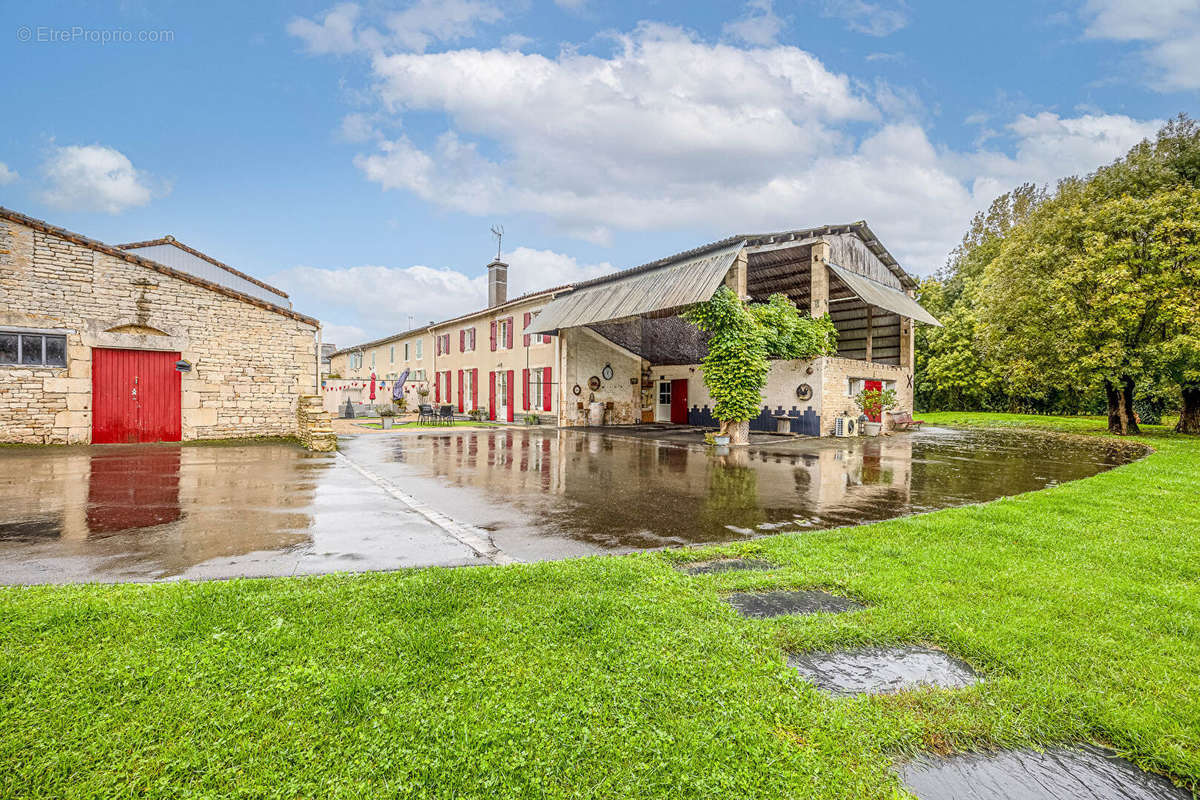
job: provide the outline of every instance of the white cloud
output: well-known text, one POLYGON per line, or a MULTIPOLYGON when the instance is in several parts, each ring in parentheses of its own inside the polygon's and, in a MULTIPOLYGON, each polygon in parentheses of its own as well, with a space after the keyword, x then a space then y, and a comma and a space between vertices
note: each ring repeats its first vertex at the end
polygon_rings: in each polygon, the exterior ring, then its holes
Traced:
POLYGON ((1142 42, 1145 46, 1142 55, 1151 69, 1147 80, 1152 87, 1167 90, 1192 90, 1200 87, 1200 7, 1196 0, 1145 0, 1135 3, 1124 0, 1088 0, 1083 11, 1087 24, 1085 35, 1092 38, 1126 42, 1142 42))
MULTIPOLYGON (((337 269, 300 266, 277 272, 268 281, 286 290, 301 308, 308 297, 328 310, 326 316, 340 322, 324 323, 324 339, 345 346, 408 329, 411 314, 414 327, 481 309, 487 305, 486 271, 482 262, 478 268, 468 271, 419 265, 406 267, 364 266, 337 269)), ((518 247, 502 256, 509 265, 509 297, 598 276, 616 270, 610 263, 581 264, 573 257, 549 250, 518 247)))
POLYGON ((128 208, 146 205, 152 197, 151 178, 145 173, 136 169, 125 155, 115 149, 98 144, 94 145, 55 147, 43 167, 48 185, 41 198, 50 206, 66 210, 100 211, 115 214, 128 208))
POLYGON ((785 24, 785 20, 775 14, 772 0, 748 0, 746 14, 742 18, 725 24, 722 29, 725 36, 756 46, 775 45, 785 24))
POLYGON ((908 23, 907 5, 901 0, 893 0, 889 2, 875 3, 864 0, 823 0, 822 16, 842 19, 849 29, 872 36, 881 37, 889 35, 905 27, 908 23))
POLYGON ((5 185, 13 182, 18 179, 19 175, 16 171, 12 170, 4 163, 0 161, 0 185, 5 185))
POLYGON ((287 32, 303 40, 308 51, 315 54, 343 54, 352 52, 359 48, 359 39, 355 31, 355 26, 361 10, 356 4, 346 3, 334 7, 327 12, 320 22, 298 17, 291 20, 286 27, 287 32))
POLYGON ((368 340, 366 332, 363 328, 355 325, 346 325, 331 323, 322 323, 322 343, 327 344, 332 344, 338 347, 348 346, 355 343, 360 343, 368 340))
POLYGON ((971 182, 976 204, 982 204, 1023 182, 1052 183, 1063 177, 1086 174, 1122 155, 1142 139, 1151 138, 1162 124, 1161 120, 1139 121, 1124 115, 1087 115, 1067 119, 1045 111, 1034 116, 1020 115, 1006 129, 1015 142, 1013 155, 985 150, 958 158, 958 171, 971 182))
POLYGON ((1047 182, 1112 161, 1159 123, 1099 113, 1007 115, 990 124, 988 136, 963 152, 934 145, 921 122, 929 113, 912 89, 879 81, 872 84, 833 72, 809 52, 783 45, 744 47, 706 41, 677 28, 645 22, 629 33, 614 36, 611 53, 584 54, 569 48, 552 57, 503 49, 458 49, 435 53, 377 52, 371 62, 379 110, 371 119, 406 133, 380 135, 354 161, 366 177, 385 189, 410 192, 436 206, 480 216, 531 213, 576 237, 607 245, 615 231, 703 230, 706 241, 734 233, 775 230, 867 219, 909 271, 923 275, 941 265, 973 213, 997 195, 1025 181, 1047 182), (412 112, 443 118, 445 129, 434 135, 402 127, 412 112))
POLYGON ((368 24, 360 6, 354 3, 346 3, 333 7, 317 20, 300 17, 292 19, 286 27, 287 31, 304 42, 308 51, 315 54, 346 54, 358 51, 377 52, 384 48, 394 48, 422 52, 434 43, 453 41, 474 36, 480 24, 491 24, 503 19, 503 12, 494 4, 485 0, 417 0, 404 9, 386 14, 381 19, 368 24))

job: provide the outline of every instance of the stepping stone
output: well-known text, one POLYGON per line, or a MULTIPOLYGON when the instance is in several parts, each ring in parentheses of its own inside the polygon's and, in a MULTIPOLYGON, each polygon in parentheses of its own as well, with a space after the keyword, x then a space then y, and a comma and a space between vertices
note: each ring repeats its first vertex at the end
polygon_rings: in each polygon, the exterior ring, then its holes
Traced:
POLYGON ((1076 748, 1055 748, 1042 753, 1021 750, 981 754, 965 754, 942 758, 922 757, 899 766, 901 780, 920 800, 1006 800, 1011 797, 1026 800, 1188 800, 1193 796, 1159 775, 1143 771, 1130 762, 1096 747, 1087 746, 1076 748))
POLYGON ((760 559, 721 559, 695 564, 683 568, 686 573, 690 575, 713 574, 734 571, 760 571, 774 569, 776 565, 760 559))
POLYGON ((921 686, 944 688, 962 688, 973 684, 979 680, 970 666, 940 650, 921 647, 893 647, 889 648, 870 648, 841 651, 803 653, 789 656, 788 663, 803 676, 825 691, 838 696, 891 693, 921 686))
POLYGON ((864 606, 848 598, 837 596, 820 590, 802 590, 798 591, 774 591, 762 593, 739 593, 729 596, 727 600, 742 616, 753 618, 766 618, 787 615, 802 615, 820 613, 839 613, 864 609, 864 606))

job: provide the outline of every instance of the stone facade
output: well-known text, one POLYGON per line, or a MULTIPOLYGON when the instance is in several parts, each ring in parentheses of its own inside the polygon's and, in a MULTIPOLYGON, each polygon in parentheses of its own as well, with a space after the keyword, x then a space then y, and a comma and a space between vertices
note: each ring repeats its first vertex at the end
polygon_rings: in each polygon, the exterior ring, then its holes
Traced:
POLYGON ((0 218, 0 330, 29 328, 59 331, 67 336, 67 364, 63 367, 0 366, 0 442, 36 444, 90 443, 92 414, 92 349, 107 348, 178 352, 193 368, 182 374, 182 439, 296 436, 298 397, 314 391, 318 321, 185 275, 108 246, 6 211, 0 218))

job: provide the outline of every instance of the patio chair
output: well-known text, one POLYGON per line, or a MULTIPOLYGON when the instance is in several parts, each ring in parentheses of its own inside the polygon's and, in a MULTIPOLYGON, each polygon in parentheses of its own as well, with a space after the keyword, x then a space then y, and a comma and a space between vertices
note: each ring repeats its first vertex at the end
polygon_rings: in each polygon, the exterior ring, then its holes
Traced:
POLYGON ((437 421, 437 416, 432 406, 428 404, 419 404, 418 409, 419 413, 417 422, 418 424, 437 421))
POLYGON ((439 416, 438 420, 440 424, 452 425, 454 420, 454 413, 453 406, 449 405, 442 405, 439 410, 439 416))

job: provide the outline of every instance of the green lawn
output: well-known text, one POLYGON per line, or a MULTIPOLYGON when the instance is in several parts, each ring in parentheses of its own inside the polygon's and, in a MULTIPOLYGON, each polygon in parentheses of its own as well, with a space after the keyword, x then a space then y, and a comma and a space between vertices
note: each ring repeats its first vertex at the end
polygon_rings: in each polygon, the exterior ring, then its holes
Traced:
MULTIPOLYGON (((1200 771, 1200 443, 1162 432, 1143 437, 1157 451, 1142 462, 1043 492, 862 527, 775 537, 723 549, 773 560, 778 571, 687 577, 671 561, 711 556, 713 549, 504 567, 196 584, 52 587, 0 590, 0 797, 76 797, 791 798, 890 798, 900 790, 889 764, 900 753, 1091 740, 1107 743, 1196 787, 1200 771), (975 688, 856 699, 826 698, 787 669, 783 651, 895 642, 931 642, 964 657, 987 677, 975 688), (853 615, 745 621, 720 601, 731 590, 815 585, 849 593, 871 606, 853 615)), ((994 415, 925 415, 931 423, 992 424, 994 415)), ((1038 425, 1092 432, 1104 423, 1036 417, 1038 425)))

